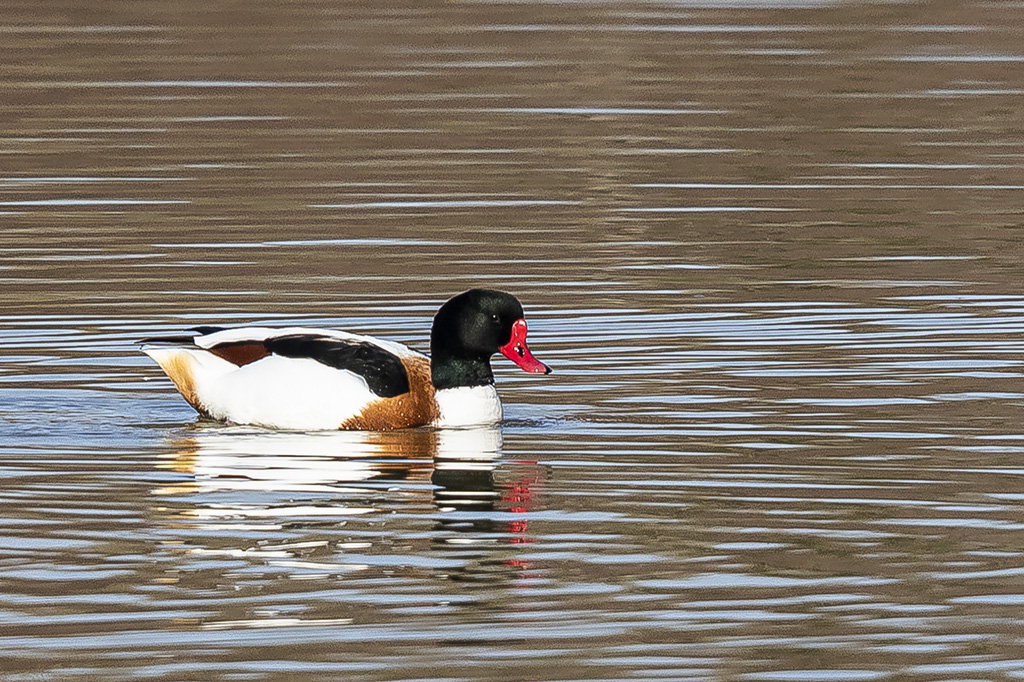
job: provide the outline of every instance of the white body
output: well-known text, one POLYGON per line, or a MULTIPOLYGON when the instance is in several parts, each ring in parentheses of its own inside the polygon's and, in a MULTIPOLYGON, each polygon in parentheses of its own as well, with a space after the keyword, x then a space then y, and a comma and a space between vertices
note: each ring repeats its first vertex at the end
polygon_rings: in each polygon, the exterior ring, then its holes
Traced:
MULTIPOLYGON (((337 429, 346 421, 361 414, 367 406, 382 399, 373 393, 360 375, 325 365, 312 359, 272 355, 239 367, 203 349, 227 342, 264 340, 273 336, 308 334, 372 343, 402 358, 426 358, 401 344, 343 332, 301 328, 273 328, 251 327, 223 331, 195 338, 198 348, 152 345, 143 348, 171 377, 185 395, 174 371, 187 375, 195 401, 213 418, 240 424, 249 424, 300 431, 337 429)), ((432 425, 442 427, 494 424, 502 419, 501 405, 494 385, 474 387, 461 387, 436 391, 435 398, 440 416, 432 425)))

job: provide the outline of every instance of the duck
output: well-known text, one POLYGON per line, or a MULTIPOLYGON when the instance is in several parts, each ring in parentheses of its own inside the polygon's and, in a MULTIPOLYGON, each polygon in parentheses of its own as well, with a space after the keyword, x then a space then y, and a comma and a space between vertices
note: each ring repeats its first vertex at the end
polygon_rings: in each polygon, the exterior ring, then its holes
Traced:
POLYGON ((520 300, 507 292, 477 288, 456 295, 442 305, 432 320, 429 357, 394 341, 340 331, 300 327, 242 327, 198 326, 183 335, 143 339, 141 350, 156 362, 190 406, 202 417, 223 422, 297 431, 338 430, 384 431, 417 427, 472 427, 499 423, 504 418, 490 360, 498 352, 527 373, 550 374, 551 368, 534 357, 526 342, 528 327, 520 300))

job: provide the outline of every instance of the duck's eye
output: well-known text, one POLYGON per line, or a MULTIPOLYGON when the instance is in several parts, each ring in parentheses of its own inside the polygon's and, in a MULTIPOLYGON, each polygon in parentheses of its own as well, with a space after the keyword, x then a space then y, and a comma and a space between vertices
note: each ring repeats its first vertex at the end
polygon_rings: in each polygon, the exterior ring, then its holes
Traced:
POLYGON ((497 322, 499 321, 499 316, 496 314, 491 314, 491 317, 492 321, 497 322))

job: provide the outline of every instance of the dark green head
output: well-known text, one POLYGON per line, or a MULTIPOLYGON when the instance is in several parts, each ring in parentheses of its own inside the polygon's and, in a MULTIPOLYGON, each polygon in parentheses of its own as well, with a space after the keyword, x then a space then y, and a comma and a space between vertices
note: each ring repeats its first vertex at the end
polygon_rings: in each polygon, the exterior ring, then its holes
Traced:
POLYGON ((493 376, 489 360, 494 353, 501 352, 527 372, 538 373, 549 373, 551 369, 533 357, 525 343, 526 325, 522 305, 513 295, 504 292, 486 289, 473 289, 452 298, 441 307, 434 318, 431 334, 432 380, 436 389, 493 384, 493 376))

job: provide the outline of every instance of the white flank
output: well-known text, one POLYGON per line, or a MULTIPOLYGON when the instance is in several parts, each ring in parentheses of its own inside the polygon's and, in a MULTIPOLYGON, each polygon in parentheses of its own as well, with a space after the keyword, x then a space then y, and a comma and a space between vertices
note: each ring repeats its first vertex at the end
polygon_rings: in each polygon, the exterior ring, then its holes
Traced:
POLYGON ((441 415, 432 425, 440 427, 454 427, 492 424, 500 422, 503 416, 501 403, 494 385, 449 388, 436 391, 435 399, 441 415))
POLYGON ((256 362, 241 367, 202 386, 197 384, 197 395, 214 418, 245 424, 252 424, 284 429, 301 430, 338 429, 344 421, 361 413, 364 408, 379 397, 372 393, 362 377, 349 371, 334 369, 311 359, 296 359, 272 355, 256 362))

